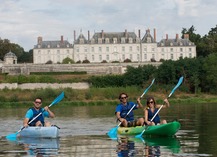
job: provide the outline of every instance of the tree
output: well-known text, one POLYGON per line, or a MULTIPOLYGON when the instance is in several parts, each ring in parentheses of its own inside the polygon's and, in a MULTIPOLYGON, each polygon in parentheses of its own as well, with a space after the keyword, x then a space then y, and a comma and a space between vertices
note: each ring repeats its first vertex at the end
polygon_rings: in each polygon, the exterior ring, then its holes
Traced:
POLYGON ((63 58, 62 64, 71 64, 75 63, 74 60, 73 60, 68 57, 64 59, 63 58))

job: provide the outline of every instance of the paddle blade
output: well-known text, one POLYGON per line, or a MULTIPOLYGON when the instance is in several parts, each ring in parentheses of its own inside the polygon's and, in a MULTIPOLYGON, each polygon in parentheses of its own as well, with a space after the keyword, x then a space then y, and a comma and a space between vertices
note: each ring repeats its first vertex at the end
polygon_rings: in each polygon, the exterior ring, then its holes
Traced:
POLYGON ((64 97, 64 92, 62 92, 49 106, 50 107, 55 104, 56 104, 61 101, 64 97))
POLYGON ((184 78, 183 79, 183 75, 182 78, 181 76, 177 84, 173 89, 169 95, 168 97, 170 97, 175 91, 182 83, 184 78))
POLYGON ((144 95, 145 93, 146 95, 146 93, 150 88, 153 84, 155 80, 155 78, 154 78, 149 86, 148 86, 140 97, 142 98, 144 95))
POLYGON ((10 134, 6 136, 6 139, 11 141, 15 141, 17 137, 17 134, 19 133, 12 133, 14 134, 10 134))
POLYGON ((117 130, 119 126, 115 126, 117 127, 112 128, 107 134, 111 139, 117 138, 117 130))

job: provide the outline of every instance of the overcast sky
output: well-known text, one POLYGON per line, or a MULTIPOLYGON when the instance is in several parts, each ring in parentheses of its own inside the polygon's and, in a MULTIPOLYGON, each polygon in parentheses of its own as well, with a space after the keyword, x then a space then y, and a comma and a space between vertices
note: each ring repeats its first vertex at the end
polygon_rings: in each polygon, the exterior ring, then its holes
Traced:
POLYGON ((13 43, 17 43, 27 51, 33 48, 37 43, 37 37, 42 36, 44 40, 60 40, 60 36, 64 35, 64 40, 68 40, 72 44, 74 40, 73 32, 76 31, 77 38, 81 31, 86 37, 89 29, 91 37, 94 32, 100 32, 104 29, 104 32, 124 32, 126 28, 128 32, 135 32, 138 36, 138 30, 141 29, 141 35, 144 35, 146 29, 150 29, 153 35, 153 29, 156 28, 157 34, 157 41, 161 40, 167 33, 170 38, 174 38, 177 33, 181 35, 182 28, 189 28, 194 25, 197 33, 203 36, 209 32, 211 28, 216 27, 217 21, 217 0, 0 0, 0 39, 8 39, 13 43))

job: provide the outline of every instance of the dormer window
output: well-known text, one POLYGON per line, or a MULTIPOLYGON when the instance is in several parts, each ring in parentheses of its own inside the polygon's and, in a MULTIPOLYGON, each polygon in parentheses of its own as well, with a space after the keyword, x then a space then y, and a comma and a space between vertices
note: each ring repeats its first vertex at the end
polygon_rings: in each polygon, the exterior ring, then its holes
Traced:
POLYGON ((116 44, 117 42, 117 38, 113 38, 113 43, 116 44))
POLYGON ((109 38, 106 38, 105 41, 108 45, 109 43, 109 38))
POLYGON ((129 43, 133 43, 133 42, 132 38, 129 38, 129 43))
POLYGON ((38 48, 41 48, 41 45, 38 45, 38 48))
POLYGON ((59 46, 61 45, 57 44, 57 48, 61 47, 59 46))
POLYGON ((170 46, 173 46, 173 43, 171 41, 170 46))
POLYGON ((79 39, 79 44, 84 44, 84 39, 79 39))
POLYGON ((102 38, 98 38, 98 44, 102 44, 102 38))
POLYGON ((125 38, 121 38, 121 43, 125 43, 125 38))
POLYGON ((147 43, 151 43, 151 37, 147 37, 147 43))
POLYGON ((47 48, 50 48, 50 45, 47 45, 47 48))
POLYGON ((161 46, 164 46, 164 43, 162 41, 161 46))
POLYGON ((95 40, 93 39, 91 39, 91 44, 94 44, 95 42, 95 40))

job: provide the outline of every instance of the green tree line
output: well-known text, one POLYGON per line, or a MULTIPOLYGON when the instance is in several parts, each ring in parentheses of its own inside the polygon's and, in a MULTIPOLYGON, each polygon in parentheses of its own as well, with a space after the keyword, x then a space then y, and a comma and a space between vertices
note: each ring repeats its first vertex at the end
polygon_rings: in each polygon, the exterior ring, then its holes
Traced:
POLYGON ((160 66, 157 67, 152 65, 146 65, 137 67, 137 68, 128 66, 125 74, 121 75, 114 75, 96 76, 92 76, 89 80, 93 87, 114 87, 139 86, 144 87, 149 81, 149 84, 154 77, 156 79, 155 83, 159 87, 166 88, 171 87, 167 85, 174 86, 177 82, 180 77, 184 75, 184 82, 181 88, 186 92, 193 93, 198 93, 202 92, 207 93, 217 94, 217 61, 216 63, 217 57, 217 53, 213 53, 206 57, 190 58, 181 58, 177 61, 168 60, 163 62, 160 66))

